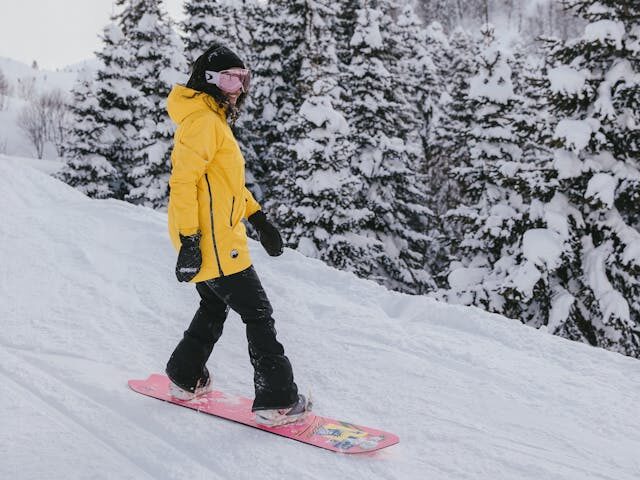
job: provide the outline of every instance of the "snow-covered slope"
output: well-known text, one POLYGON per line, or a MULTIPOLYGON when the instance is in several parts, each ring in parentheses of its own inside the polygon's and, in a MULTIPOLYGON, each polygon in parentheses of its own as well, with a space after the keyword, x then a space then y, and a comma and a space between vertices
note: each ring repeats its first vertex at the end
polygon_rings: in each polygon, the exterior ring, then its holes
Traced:
MULTIPOLYGON (((251 243, 255 264, 275 309, 276 324, 302 390, 312 389, 319 413, 396 432, 402 443, 371 457, 344 457, 138 395, 127 389, 126 380, 160 371, 196 308, 194 287, 176 283, 173 274, 175 255, 167 237, 164 214, 116 201, 93 201, 17 159, 0 156, 0 266, 0 479, 38 479, 42 478, 193 479, 594 479, 637 480, 640 476, 640 364, 636 360, 551 336, 475 309, 444 305, 429 299, 400 295, 287 250, 281 258, 269 258, 256 243, 251 243)), ((218 389, 251 397, 252 377, 241 320, 232 312, 209 366, 218 389)))
POLYGON ((35 69, 22 62, 5 57, 0 57, 0 69, 7 78, 14 89, 18 89, 20 82, 28 81, 32 79, 35 83, 36 91, 40 91, 57 88, 68 92, 72 87, 78 72, 82 67, 95 68, 96 61, 93 59, 66 67, 63 69, 54 71, 43 69, 35 69))
MULTIPOLYGON (((96 59, 83 62, 55 71, 34 69, 24 63, 5 57, 0 57, 0 70, 9 82, 10 92, 4 109, 0 110, 0 153, 25 156, 35 155, 35 149, 17 123, 20 112, 28 103, 24 96, 24 88, 20 86, 26 84, 33 86, 33 91, 37 94, 59 89, 66 93, 71 91, 80 68, 96 69, 96 59)), ((45 158, 54 159, 57 155, 53 145, 47 144, 45 150, 45 158)))
MULTIPOLYGON (((5 153, 11 155, 19 155, 23 156, 30 155, 35 155, 35 149, 31 144, 26 135, 18 125, 18 118, 22 109, 27 106, 28 102, 23 99, 14 96, 10 96, 5 99, 5 104, 4 109, 0 110, 0 153, 5 153)), ((50 150, 46 152, 50 154, 50 150)))

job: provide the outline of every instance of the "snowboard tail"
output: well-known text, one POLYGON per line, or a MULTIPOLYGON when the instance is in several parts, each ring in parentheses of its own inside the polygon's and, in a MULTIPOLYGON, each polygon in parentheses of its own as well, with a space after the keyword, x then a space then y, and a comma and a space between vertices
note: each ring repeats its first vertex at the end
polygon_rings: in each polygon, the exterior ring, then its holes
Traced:
POLYGON ((350 454, 372 452, 391 446, 399 442, 398 436, 388 432, 316 415, 311 412, 299 422, 276 427, 270 427, 255 422, 255 414, 251 412, 252 400, 244 397, 230 395, 215 390, 190 401, 181 400, 171 396, 169 392, 170 381, 165 375, 153 374, 145 380, 129 380, 128 384, 131 389, 144 395, 232 421, 318 447, 337 452, 350 454))

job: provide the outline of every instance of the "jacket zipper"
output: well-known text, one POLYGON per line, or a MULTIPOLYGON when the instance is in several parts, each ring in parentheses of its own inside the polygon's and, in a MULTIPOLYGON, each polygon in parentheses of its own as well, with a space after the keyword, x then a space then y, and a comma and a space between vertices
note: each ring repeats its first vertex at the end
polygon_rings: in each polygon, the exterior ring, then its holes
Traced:
POLYGON ((224 276, 221 266, 219 257, 217 247, 214 230, 214 224, 213 203, 213 199, 210 184, 208 177, 208 174, 205 174, 206 184, 207 182, 209 196, 210 200, 210 209, 211 231, 212 235, 214 252, 216 257, 217 264, 220 276, 224 276))
POLYGON ((236 196, 232 197, 232 206, 230 215, 229 220, 230 227, 233 227, 232 219, 233 217, 233 213, 235 201, 235 197, 236 196))

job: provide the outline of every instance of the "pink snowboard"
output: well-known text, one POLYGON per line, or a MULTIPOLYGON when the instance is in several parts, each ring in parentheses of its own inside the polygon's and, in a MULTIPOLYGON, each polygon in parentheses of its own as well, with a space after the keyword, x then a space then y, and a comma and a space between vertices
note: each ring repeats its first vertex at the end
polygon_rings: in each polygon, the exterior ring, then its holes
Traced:
POLYGON ((344 453, 360 453, 376 451, 400 442, 398 436, 390 433, 366 427, 359 426, 311 414, 299 423, 277 427, 266 427, 255 422, 254 415, 251 411, 252 399, 228 395, 218 391, 214 391, 191 401, 183 401, 170 396, 168 392, 169 388, 169 380, 165 375, 153 374, 146 380, 129 380, 128 385, 136 392, 185 407, 240 423, 272 433, 332 451, 344 453))

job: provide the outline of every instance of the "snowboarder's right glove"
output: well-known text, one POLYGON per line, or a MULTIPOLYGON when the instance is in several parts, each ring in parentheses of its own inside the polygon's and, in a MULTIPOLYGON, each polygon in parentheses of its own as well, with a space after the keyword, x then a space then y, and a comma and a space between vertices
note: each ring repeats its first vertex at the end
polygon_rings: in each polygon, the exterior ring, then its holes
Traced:
POLYGON ((248 218, 249 223, 254 227, 258 234, 261 244, 270 256, 280 256, 283 252, 283 242, 279 232, 275 226, 269 221, 262 210, 259 210, 248 218))
POLYGON ((188 282, 192 280, 200 270, 202 262, 202 256, 200 248, 200 243, 201 235, 199 231, 198 233, 188 236, 184 236, 180 234, 181 247, 178 256, 176 267, 176 276, 179 282, 188 282))

